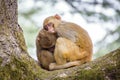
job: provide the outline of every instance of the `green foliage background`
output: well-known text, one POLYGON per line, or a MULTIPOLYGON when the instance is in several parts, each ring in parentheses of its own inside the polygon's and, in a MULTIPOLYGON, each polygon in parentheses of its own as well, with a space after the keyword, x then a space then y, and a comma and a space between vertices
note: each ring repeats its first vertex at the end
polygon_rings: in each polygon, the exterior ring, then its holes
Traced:
MULTIPOLYGON (((104 54, 117 48, 120 47, 120 9, 119 4, 120 6, 120 0, 24 0, 19 0, 18 3, 18 10, 19 14, 18 16, 19 20, 18 20, 20 25, 23 29, 25 38, 28 48, 29 53, 31 53, 35 58, 35 40, 38 32, 41 28, 42 26, 42 22, 35 16, 49 15, 54 13, 58 13, 62 15, 63 15, 67 12, 65 11, 61 11, 55 8, 58 4, 58 3, 62 2, 66 4, 65 5, 69 6, 70 10, 68 10, 68 14, 69 13, 73 15, 75 14, 79 14, 89 23, 97 23, 104 24, 111 23, 114 25, 112 30, 110 27, 103 26, 102 28, 105 29, 106 33, 106 35, 104 35, 102 39, 95 43, 94 42, 94 47, 96 47, 95 54, 94 53, 94 58, 96 58, 100 56, 103 56, 104 54), (109 14, 111 14, 112 12, 112 15, 109 14), (101 10, 98 10, 99 9, 101 10), (110 13, 109 12, 110 10, 110 13)), ((97 32, 100 30, 96 31, 97 32)), ((60 7, 62 7, 61 5, 60 7)))

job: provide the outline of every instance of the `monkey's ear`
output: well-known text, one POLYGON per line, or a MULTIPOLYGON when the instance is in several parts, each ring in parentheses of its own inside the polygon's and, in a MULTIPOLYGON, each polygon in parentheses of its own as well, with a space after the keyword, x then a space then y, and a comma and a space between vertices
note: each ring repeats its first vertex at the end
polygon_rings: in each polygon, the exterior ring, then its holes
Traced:
POLYGON ((54 17, 59 20, 61 20, 61 18, 57 13, 54 17))
POLYGON ((40 41, 40 38, 37 38, 37 41, 40 41))

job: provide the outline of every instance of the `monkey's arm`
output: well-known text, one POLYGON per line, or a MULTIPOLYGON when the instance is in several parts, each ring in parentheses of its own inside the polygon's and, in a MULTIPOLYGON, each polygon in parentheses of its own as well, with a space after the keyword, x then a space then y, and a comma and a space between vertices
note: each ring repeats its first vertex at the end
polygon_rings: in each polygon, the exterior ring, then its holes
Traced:
POLYGON ((57 27, 55 27, 55 29, 59 37, 62 37, 72 41, 72 42, 76 44, 76 46, 78 46, 80 50, 81 55, 80 53, 79 55, 80 57, 78 58, 83 58, 87 56, 91 56, 90 57, 92 56, 92 52, 93 48, 92 42, 89 36, 89 35, 86 30, 83 29, 83 28, 76 24, 68 22, 64 22, 62 23, 57 27))
POLYGON ((74 26, 70 25, 67 23, 59 25, 59 27, 55 27, 55 31, 56 31, 59 37, 63 37, 68 39, 72 41, 72 42, 76 42, 77 41, 78 33, 78 31, 77 33, 75 29, 74 31, 74 26))

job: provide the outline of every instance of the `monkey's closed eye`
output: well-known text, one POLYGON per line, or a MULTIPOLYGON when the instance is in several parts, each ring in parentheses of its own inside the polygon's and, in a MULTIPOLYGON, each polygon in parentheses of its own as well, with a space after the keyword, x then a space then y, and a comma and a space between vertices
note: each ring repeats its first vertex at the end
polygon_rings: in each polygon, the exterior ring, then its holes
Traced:
POLYGON ((48 23, 47 25, 48 27, 53 25, 51 24, 53 23, 48 23))

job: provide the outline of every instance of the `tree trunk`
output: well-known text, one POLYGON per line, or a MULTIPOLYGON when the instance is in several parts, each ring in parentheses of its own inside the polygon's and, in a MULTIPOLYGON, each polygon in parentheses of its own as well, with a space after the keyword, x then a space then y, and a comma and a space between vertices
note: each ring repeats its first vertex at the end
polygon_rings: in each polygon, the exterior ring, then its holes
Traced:
POLYGON ((18 20, 17 4, 17 0, 0 0, 0 80, 33 80, 37 79, 41 75, 42 71, 32 58, 28 55, 27 48, 25 44, 25 40, 24 39, 22 30, 18 24, 17 18, 18 20))
POLYGON ((17 0, 0 0, 0 80, 119 80, 120 78, 120 49, 118 49, 108 54, 103 57, 97 59, 91 62, 80 66, 74 67, 67 69, 51 71, 47 71, 40 68, 34 60, 28 55, 27 48, 25 44, 25 40, 24 39, 22 30, 18 24, 17 17, 17 0))

